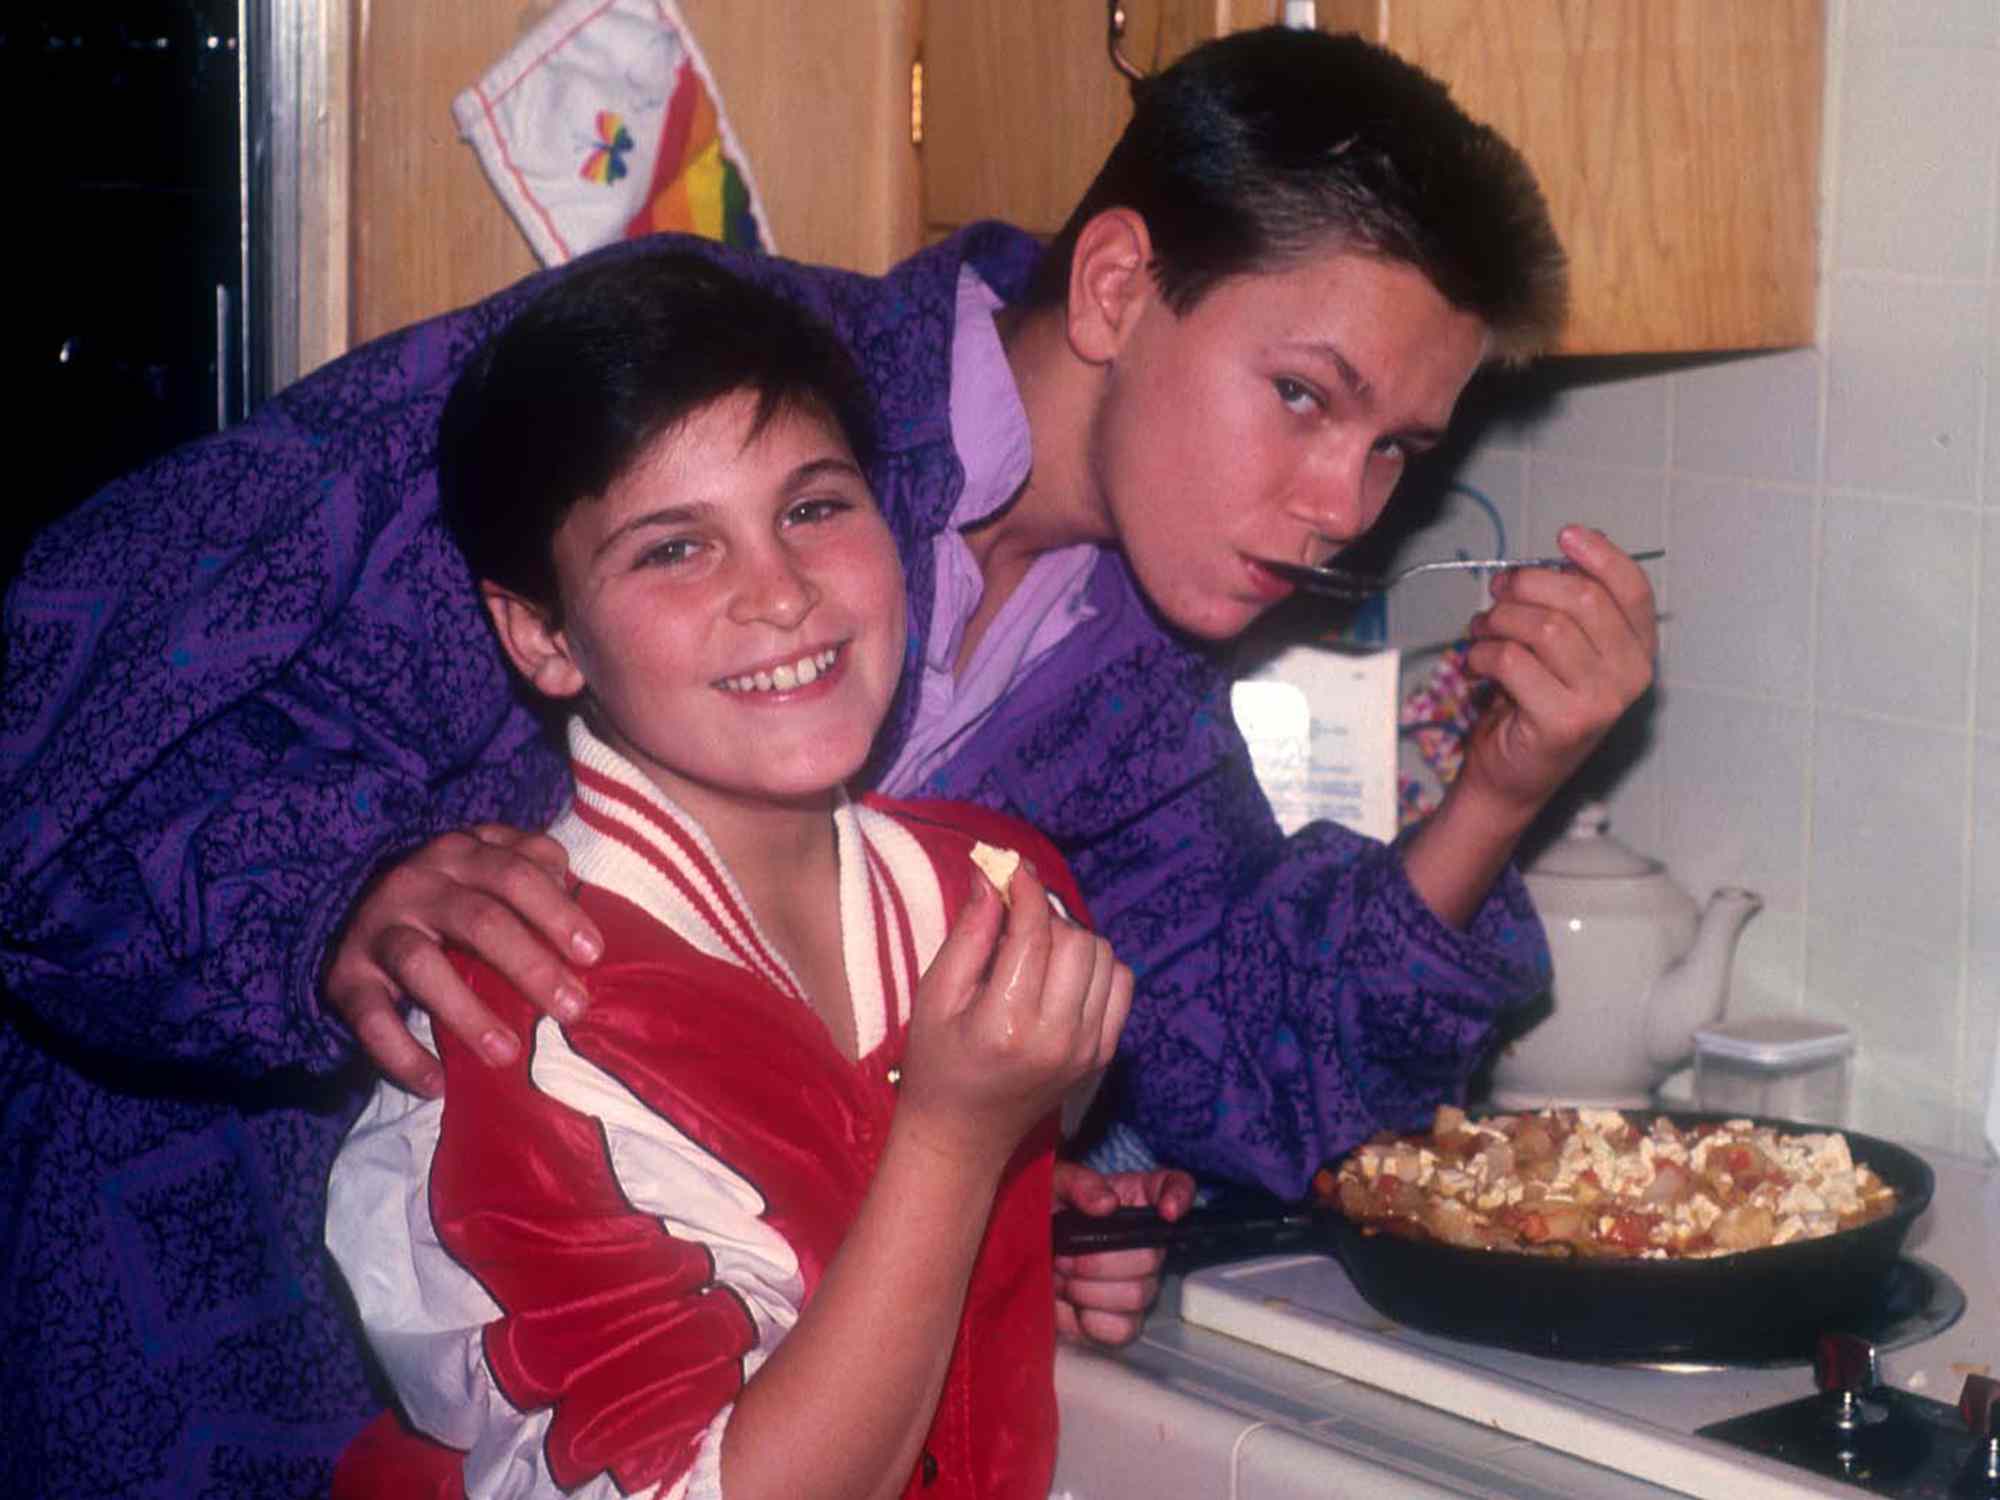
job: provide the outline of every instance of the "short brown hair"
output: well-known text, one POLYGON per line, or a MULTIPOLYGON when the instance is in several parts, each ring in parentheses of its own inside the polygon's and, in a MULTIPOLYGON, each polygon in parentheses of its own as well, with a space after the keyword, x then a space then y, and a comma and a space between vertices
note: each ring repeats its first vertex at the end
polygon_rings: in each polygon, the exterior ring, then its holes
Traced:
POLYGON ((859 462, 866 466, 875 450, 873 401, 851 358, 832 330, 778 291, 748 281, 697 252, 648 245, 614 247, 563 271, 476 353, 453 385, 440 426, 440 513, 477 579, 491 580, 559 617, 552 539, 574 506, 603 496, 659 436, 715 401, 742 390, 757 394, 757 429, 783 410, 818 411, 837 423, 859 462))
POLYGON ((1450 303, 1487 324, 1495 358, 1513 364, 1548 349, 1560 333, 1568 302, 1566 259, 1533 174, 1514 146, 1458 109, 1444 85, 1394 54, 1355 35, 1269 27, 1217 38, 1135 86, 1135 115, 1038 269, 1030 304, 1049 305, 1063 300, 1077 236, 1085 223, 1108 208, 1127 207, 1145 218, 1155 254, 1151 269, 1170 308, 1184 313, 1225 277, 1285 268, 1330 248, 1373 255, 1417 267, 1450 303))

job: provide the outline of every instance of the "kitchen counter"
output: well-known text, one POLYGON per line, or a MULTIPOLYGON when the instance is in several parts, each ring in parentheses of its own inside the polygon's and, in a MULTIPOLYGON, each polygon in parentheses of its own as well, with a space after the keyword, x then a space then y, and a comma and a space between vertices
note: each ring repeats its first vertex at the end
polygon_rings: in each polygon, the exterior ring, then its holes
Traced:
MULTIPOLYGON (((1372 1497, 1486 1496, 1623 1500, 1698 1494, 1855 1498, 1867 1491, 1695 1436, 1698 1426, 1811 1394, 1808 1366, 1683 1374, 1542 1359, 1413 1333, 1373 1315, 1328 1257, 1292 1254, 1208 1268, 1171 1282, 1139 1342, 1115 1355, 1065 1347, 1058 1356, 1057 1383, 1064 1424, 1055 1488, 1077 1500, 1288 1499, 1344 1493, 1372 1497)), ((1966 1315, 1943 1333, 1880 1356, 1883 1383, 1954 1403, 1967 1373, 1994 1373, 2000 1355, 2000 1168, 1925 1151, 1938 1176, 1937 1196, 1906 1244, 1909 1253, 1947 1272, 1967 1295, 1966 1315)))
POLYGON ((1165 1299, 1139 1342, 1114 1356, 1066 1346, 1058 1354, 1056 1378, 1064 1425, 1054 1491, 1070 1500, 1318 1500, 1344 1494, 1386 1500, 1468 1496, 1520 1497, 1524 1500, 1589 1497, 1593 1500, 1674 1500, 1676 1492, 1627 1477, 1495 1429, 1186 1323, 1165 1299))

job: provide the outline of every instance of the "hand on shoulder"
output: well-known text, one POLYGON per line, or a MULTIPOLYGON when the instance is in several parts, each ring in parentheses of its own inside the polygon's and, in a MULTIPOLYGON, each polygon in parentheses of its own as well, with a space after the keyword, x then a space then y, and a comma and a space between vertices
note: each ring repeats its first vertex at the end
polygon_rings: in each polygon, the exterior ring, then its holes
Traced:
POLYGON ((321 982, 323 1003, 343 1020, 384 1075, 412 1092, 433 1097, 442 1091, 443 1073, 436 1059, 416 1042, 397 1007, 405 997, 494 1063, 510 1062, 519 1048, 513 1036, 463 982, 446 954, 447 943, 468 950, 502 973, 537 1007, 566 1021, 580 1015, 588 999, 575 967, 590 964, 602 951, 602 936, 563 888, 568 856, 554 840, 494 823, 438 836, 391 866, 370 885, 342 928, 321 982))

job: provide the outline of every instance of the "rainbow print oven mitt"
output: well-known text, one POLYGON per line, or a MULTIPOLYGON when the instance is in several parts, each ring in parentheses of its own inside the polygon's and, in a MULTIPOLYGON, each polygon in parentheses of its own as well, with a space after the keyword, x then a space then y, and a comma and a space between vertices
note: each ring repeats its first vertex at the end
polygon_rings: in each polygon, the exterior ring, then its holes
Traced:
POLYGON ((616 240, 664 230, 694 233, 743 247, 775 250, 747 163, 726 121, 712 78, 689 30, 670 0, 566 0, 453 104, 454 119, 543 265, 553 265, 616 240))

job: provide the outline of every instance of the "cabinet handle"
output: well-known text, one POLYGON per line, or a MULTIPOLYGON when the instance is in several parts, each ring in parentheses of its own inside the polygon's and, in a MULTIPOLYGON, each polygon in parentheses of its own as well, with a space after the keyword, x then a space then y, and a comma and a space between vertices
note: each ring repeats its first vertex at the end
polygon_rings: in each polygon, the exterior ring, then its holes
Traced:
MULTIPOLYGON (((1127 21, 1123 0, 1107 0, 1107 48, 1110 60, 1117 71, 1135 82, 1142 81, 1147 76, 1123 54, 1121 46, 1127 21)), ((1316 0, 1282 0, 1281 25, 1296 29, 1315 29, 1317 25, 1316 0)))
POLYGON ((1117 71, 1136 82, 1144 79, 1145 75, 1124 56, 1121 46, 1126 26, 1126 14, 1122 0, 1107 0, 1107 48, 1110 60, 1117 71))

